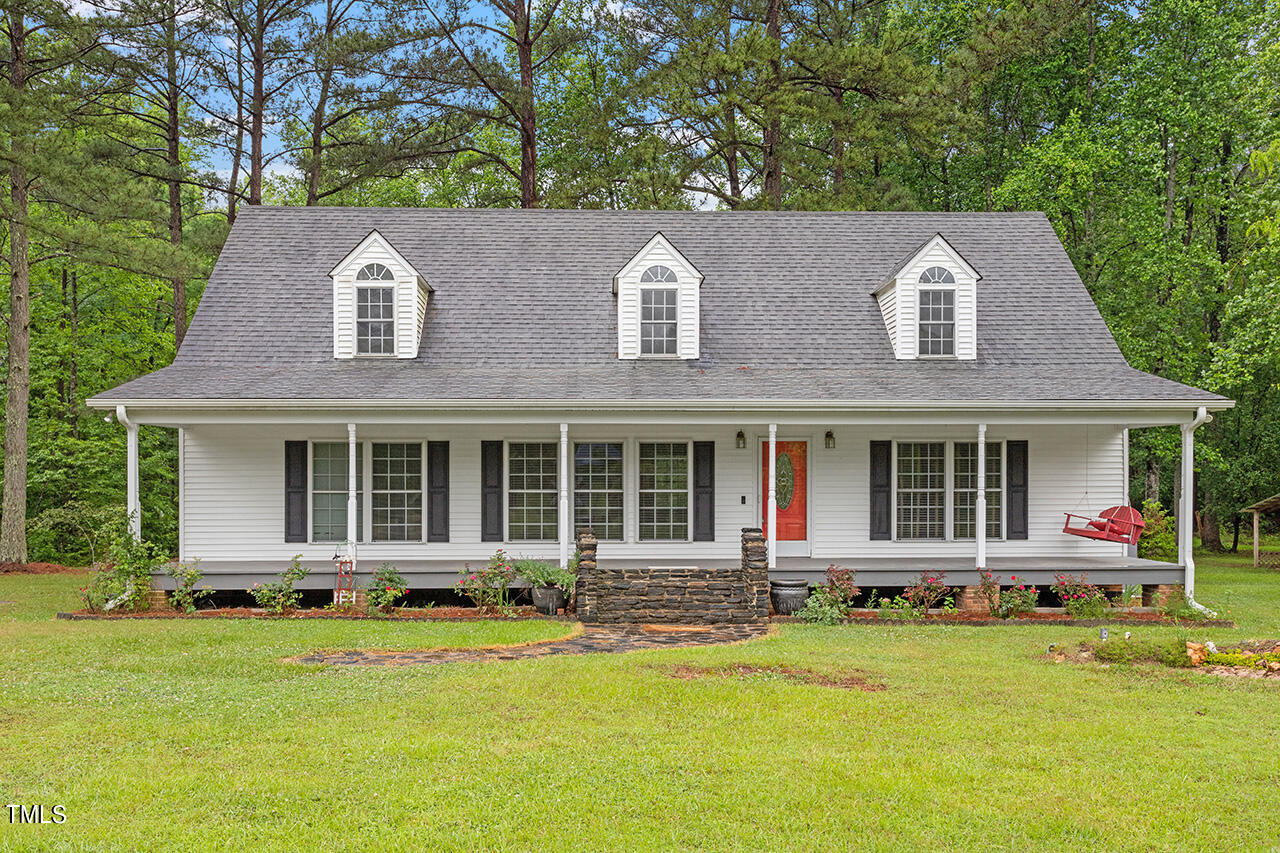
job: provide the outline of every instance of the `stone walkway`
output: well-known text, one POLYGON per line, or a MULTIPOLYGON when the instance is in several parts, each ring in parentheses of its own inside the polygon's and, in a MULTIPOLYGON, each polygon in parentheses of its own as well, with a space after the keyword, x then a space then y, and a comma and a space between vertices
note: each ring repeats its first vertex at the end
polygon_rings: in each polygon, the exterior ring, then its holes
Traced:
POLYGON ((690 647, 736 643, 764 636, 769 632, 767 624, 698 626, 637 625, 587 625, 581 634, 563 639, 513 646, 484 649, 447 649, 412 651, 356 650, 321 652, 290 658, 293 663, 371 666, 390 666, 487 661, 505 661, 564 654, 623 653, 646 649, 690 647))

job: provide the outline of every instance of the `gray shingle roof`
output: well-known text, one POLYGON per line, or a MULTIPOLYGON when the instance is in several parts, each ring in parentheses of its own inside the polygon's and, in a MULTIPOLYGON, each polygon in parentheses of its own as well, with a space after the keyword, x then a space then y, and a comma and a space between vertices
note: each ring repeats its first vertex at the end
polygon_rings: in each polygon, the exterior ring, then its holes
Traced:
POLYGON ((180 353, 172 365, 97 396, 94 403, 173 399, 490 400, 997 401, 1131 401, 1211 403, 1223 398, 1134 370, 1126 363, 1047 220, 1039 213, 731 213, 312 208, 244 208, 226 242, 180 353), (332 291, 328 271, 376 227, 434 287, 419 355, 415 360, 335 360, 332 356, 332 291), (896 361, 873 290, 911 251, 939 233, 978 270, 978 359, 972 362, 896 361), (619 361, 612 276, 659 230, 706 276, 701 288, 702 358, 692 362, 619 361))

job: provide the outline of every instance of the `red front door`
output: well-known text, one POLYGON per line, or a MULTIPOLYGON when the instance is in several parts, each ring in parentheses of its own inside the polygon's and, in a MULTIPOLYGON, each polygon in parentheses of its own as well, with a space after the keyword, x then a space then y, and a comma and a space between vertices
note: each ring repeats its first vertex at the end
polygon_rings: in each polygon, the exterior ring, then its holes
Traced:
MULTIPOLYGON (((777 492, 777 541, 807 541, 807 441, 777 441, 775 445, 777 458, 776 470, 777 492)), ((768 441, 762 443, 762 479, 763 529, 768 536, 768 478, 769 474, 768 441)))

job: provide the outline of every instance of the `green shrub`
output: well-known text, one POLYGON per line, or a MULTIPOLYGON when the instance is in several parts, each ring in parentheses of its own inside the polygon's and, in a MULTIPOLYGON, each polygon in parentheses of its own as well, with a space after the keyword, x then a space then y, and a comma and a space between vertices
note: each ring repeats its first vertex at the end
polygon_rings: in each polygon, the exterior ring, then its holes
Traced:
POLYGON ((406 581, 391 562, 384 562, 373 574, 366 590, 366 599, 370 607, 377 610, 389 609, 400 598, 406 595, 408 590, 406 581))
POLYGON ((1106 617, 1110 602, 1100 588, 1088 582, 1086 573, 1077 578, 1069 574, 1055 575, 1055 582, 1051 587, 1052 591, 1058 595, 1069 615, 1079 619, 1097 619, 1106 617))
POLYGON ((922 571, 914 584, 906 588, 902 597, 916 610, 922 615, 937 605, 949 593, 949 588, 945 583, 945 572, 941 571, 932 572, 928 571, 922 571))
POLYGON ((1227 650, 1206 653, 1205 665, 1213 665, 1265 669, 1268 662, 1280 662, 1280 652, 1260 653, 1253 653, 1240 650, 1227 650))
POLYGON ((264 584, 256 583, 247 591, 260 607, 274 613, 282 613, 296 608, 301 599, 301 593, 294 589, 294 584, 309 575, 309 570, 300 565, 301 554, 295 554, 291 561, 290 567, 283 572, 280 581, 264 584))
POLYGON ((549 562, 527 558, 521 558, 514 561, 513 566, 516 575, 536 587, 558 587, 567 595, 571 594, 577 577, 574 572, 549 562))
POLYGON ((1001 618, 1010 618, 1027 613, 1033 613, 1038 603, 1038 589, 1033 585, 1025 584, 1015 576, 1011 576, 1010 580, 1014 585, 1000 592, 997 616, 1001 618))
POLYGON ((847 607, 836 592, 826 586, 817 586, 807 599, 805 605, 797 614, 802 620, 813 624, 834 625, 839 623, 847 615, 847 607))
POLYGON ((1095 658, 1101 661, 1113 663, 1158 663, 1172 667, 1189 667, 1192 663, 1186 652, 1186 640, 1181 638, 1157 641, 1151 640, 1126 640, 1122 638, 1112 638, 1090 646, 1095 658))
POLYGON ((511 561, 503 550, 498 550, 489 560, 485 567, 478 570, 472 570, 469 563, 465 565, 455 586, 458 592, 470 599, 483 612, 503 611, 509 606, 508 592, 510 585, 516 576, 514 567, 511 561))
POLYGON ((1185 592, 1180 595, 1166 595, 1162 601, 1156 602, 1160 613, 1169 618, 1182 621, 1207 621, 1211 616, 1193 606, 1190 598, 1186 597, 1185 592))
POLYGON ((1173 563, 1177 558, 1176 528, 1174 520, 1166 514, 1159 503, 1155 501, 1147 501, 1143 508, 1144 528, 1137 546, 1137 554, 1141 558, 1173 563))
POLYGON ((196 613, 198 602, 215 592, 212 588, 205 587, 197 589, 197 584, 203 579, 203 573, 199 568, 199 558, 189 563, 176 563, 170 566, 169 574, 175 581, 176 586, 174 591, 170 593, 169 598, 175 608, 183 610, 188 613, 196 613))
POLYGON ((145 609, 153 576, 160 573, 167 561, 167 555, 159 545, 134 537, 122 526, 111 546, 108 563, 95 573, 87 587, 81 589, 81 597, 88 609, 98 611, 122 609, 135 610, 145 609))
POLYGON ((880 599, 877 606, 878 616, 883 619, 908 620, 921 618, 926 614, 905 597, 900 595, 890 599, 886 597, 880 599))

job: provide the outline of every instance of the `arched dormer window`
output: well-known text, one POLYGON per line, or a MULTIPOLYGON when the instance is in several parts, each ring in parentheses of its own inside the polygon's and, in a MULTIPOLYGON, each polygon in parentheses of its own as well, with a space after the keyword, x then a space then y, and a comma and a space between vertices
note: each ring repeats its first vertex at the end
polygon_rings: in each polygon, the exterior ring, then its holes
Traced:
POLYGON ((942 266, 932 266, 925 269, 919 277, 918 298, 919 313, 918 356, 955 357, 956 295, 956 280, 952 272, 942 266))
POLYGON ((679 331, 679 294, 677 289, 678 277, 670 268, 662 265, 654 265, 647 268, 640 277, 640 302, 641 312, 640 333, 641 355, 650 356, 676 355, 678 351, 679 331))
POLYGON ((357 281, 394 281, 394 275, 387 267, 380 263, 375 262, 364 265, 358 272, 356 278, 357 281))
POLYGON ((391 355, 395 353, 395 298, 394 275, 384 264, 374 262, 361 266, 356 276, 356 354, 361 355, 391 355), (363 282, 378 282, 377 287, 363 282))

